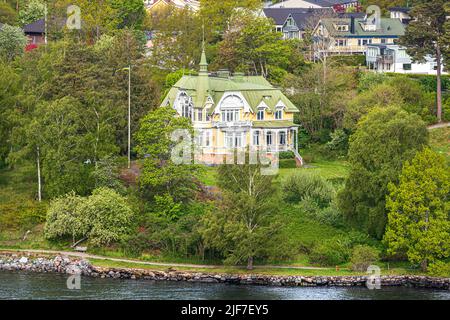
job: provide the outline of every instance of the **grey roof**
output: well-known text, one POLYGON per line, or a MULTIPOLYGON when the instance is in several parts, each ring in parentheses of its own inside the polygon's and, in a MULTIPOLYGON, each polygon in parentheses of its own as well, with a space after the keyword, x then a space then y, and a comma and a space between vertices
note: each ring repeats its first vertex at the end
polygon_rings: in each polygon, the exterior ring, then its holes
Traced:
POLYGON ((310 16, 315 15, 319 15, 322 13, 324 14, 333 12, 333 10, 329 8, 317 8, 313 9, 303 8, 267 8, 263 9, 265 16, 274 20, 276 25, 283 25, 290 14, 302 14, 306 15, 309 14, 310 16))
POLYGON ((388 9, 391 12, 397 12, 410 13, 408 12, 412 9, 408 7, 402 7, 398 6, 396 7, 392 7, 388 9))
POLYGON ((28 24, 23 27, 23 29, 26 34, 29 33, 35 33, 44 34, 45 32, 45 23, 44 19, 40 19, 32 23, 28 24))
POLYGON ((306 2, 313 4, 318 5, 322 7, 331 7, 335 5, 339 5, 356 2, 356 0, 303 0, 306 2))

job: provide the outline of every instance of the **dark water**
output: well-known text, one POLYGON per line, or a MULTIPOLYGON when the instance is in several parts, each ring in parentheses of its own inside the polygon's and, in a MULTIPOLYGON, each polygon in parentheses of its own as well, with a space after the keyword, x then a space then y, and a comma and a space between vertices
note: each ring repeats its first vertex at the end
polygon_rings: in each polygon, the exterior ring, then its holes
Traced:
POLYGON ((399 288, 388 288, 372 291, 365 288, 296 288, 276 287, 242 286, 219 284, 198 284, 183 282, 162 282, 89 278, 85 277, 81 278, 81 290, 67 290, 67 276, 58 274, 35 274, 4 272, 0 272, 0 299, 37 299, 66 300, 71 299, 106 300, 110 299, 131 300, 175 300, 179 299, 196 300, 257 300, 261 299, 272 300, 365 300, 369 299, 412 300, 430 300, 434 299, 445 300, 450 300, 450 291, 439 291, 419 289, 399 288))

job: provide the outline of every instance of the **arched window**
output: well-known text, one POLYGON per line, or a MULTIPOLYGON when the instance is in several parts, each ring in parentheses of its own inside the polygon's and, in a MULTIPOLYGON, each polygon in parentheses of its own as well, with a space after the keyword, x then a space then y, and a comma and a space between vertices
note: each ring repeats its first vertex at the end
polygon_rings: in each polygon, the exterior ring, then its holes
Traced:
POLYGON ((193 113, 193 108, 192 103, 190 98, 186 93, 182 93, 179 97, 179 111, 181 112, 181 116, 187 118, 192 119, 193 113))

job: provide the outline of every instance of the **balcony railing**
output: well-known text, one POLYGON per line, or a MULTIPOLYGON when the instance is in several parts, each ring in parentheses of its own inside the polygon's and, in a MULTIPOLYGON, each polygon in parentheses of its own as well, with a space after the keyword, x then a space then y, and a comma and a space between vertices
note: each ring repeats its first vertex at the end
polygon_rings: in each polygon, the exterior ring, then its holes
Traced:
POLYGON ((217 128, 221 129, 226 128, 237 128, 248 127, 252 127, 252 122, 250 121, 242 121, 230 122, 218 121, 214 121, 212 125, 217 128))
POLYGON ((377 63, 392 64, 394 63, 394 56, 392 55, 378 55, 377 58, 377 63))

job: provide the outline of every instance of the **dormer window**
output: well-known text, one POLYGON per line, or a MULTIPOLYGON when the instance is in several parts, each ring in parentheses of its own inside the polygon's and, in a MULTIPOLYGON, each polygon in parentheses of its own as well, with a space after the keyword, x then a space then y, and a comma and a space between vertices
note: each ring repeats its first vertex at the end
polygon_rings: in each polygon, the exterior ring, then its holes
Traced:
POLYGON ((259 121, 263 121, 264 119, 265 110, 263 109, 259 109, 257 113, 257 120, 259 121))
POLYGON ((278 120, 282 120, 283 116, 283 110, 281 109, 277 109, 275 113, 275 119, 278 120))

